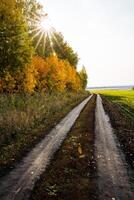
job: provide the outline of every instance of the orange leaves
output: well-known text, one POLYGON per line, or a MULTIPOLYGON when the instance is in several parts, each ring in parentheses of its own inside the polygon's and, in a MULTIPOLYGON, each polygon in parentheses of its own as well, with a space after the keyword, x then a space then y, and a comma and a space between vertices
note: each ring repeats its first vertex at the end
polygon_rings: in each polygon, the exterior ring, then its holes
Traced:
POLYGON ((33 64, 26 66, 24 72, 25 77, 24 80, 24 91, 28 93, 33 93, 36 86, 37 81, 36 78, 37 74, 38 74, 36 69, 35 68, 33 64))
POLYGON ((32 62, 32 64, 36 70, 37 70, 40 75, 43 74, 41 75, 46 75, 48 73, 49 69, 50 68, 46 67, 46 63, 44 59, 38 56, 34 56, 36 57, 33 57, 32 62))
POLYGON ((65 71, 66 77, 66 86, 67 90, 77 91, 81 90, 80 81, 78 74, 75 68, 70 65, 67 61, 64 61, 65 68, 66 72, 65 71))
POLYGON ((33 77, 36 77, 36 81, 32 80, 32 73, 33 72, 29 71, 29 78, 27 74, 27 78, 29 79, 29 81, 30 88, 33 92, 34 86, 40 91, 42 90, 45 91, 62 91, 67 90, 74 91, 78 91, 82 89, 81 82, 78 74, 76 70, 73 66, 71 66, 69 62, 65 60, 61 60, 56 56, 51 56, 44 59, 38 56, 37 56, 33 58, 31 66, 32 64, 34 71, 33 73, 37 75, 33 77), (30 87, 33 85, 33 88, 30 87), (31 72, 31 76, 30 74, 31 72))
POLYGON ((33 57, 32 61, 28 66, 27 64, 23 70, 24 71, 17 71, 12 76, 8 71, 5 75, 4 79, 1 80, 0 85, 0 90, 4 89, 5 91, 12 92, 21 92, 32 93, 35 91, 62 91, 66 90, 73 91, 78 91, 82 89, 82 87, 80 77, 78 73, 74 67, 70 65, 70 63, 66 60, 62 60, 60 59, 56 56, 51 56, 44 59, 38 56, 34 56, 36 57, 33 57))
POLYGON ((52 90, 56 90, 63 91, 65 89, 66 85, 66 76, 64 68, 65 68, 65 67, 62 61, 60 60, 55 56, 51 56, 46 59, 47 67, 49 67, 49 72, 47 76, 48 85, 48 89, 52 90))

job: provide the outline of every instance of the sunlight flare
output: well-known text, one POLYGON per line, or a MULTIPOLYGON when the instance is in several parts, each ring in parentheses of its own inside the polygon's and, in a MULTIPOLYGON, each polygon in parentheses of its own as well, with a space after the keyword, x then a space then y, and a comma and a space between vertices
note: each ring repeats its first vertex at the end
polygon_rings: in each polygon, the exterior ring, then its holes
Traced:
POLYGON ((51 23, 49 19, 50 18, 45 18, 43 17, 39 22, 38 26, 41 31, 42 29, 42 32, 45 32, 49 33, 50 32, 52 28, 51 23))
POLYGON ((37 49, 41 42, 43 43, 42 45, 43 49, 42 47, 43 54, 45 53, 46 43, 47 36, 48 38, 50 43, 51 51, 52 49, 52 54, 54 55, 56 54, 54 49, 53 44, 52 38, 54 34, 52 33, 56 30, 52 27, 51 22, 47 14, 43 15, 41 16, 43 17, 37 18, 35 19, 37 20, 31 20, 31 22, 33 25, 31 31, 30 29, 30 34, 34 35, 32 36, 32 40, 36 39, 37 38, 35 49, 37 49))

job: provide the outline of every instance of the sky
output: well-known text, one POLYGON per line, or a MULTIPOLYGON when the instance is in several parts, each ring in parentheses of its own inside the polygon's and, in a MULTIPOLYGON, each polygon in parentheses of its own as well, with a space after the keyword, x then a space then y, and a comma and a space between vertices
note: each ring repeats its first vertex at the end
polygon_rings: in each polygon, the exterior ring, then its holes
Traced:
POLYGON ((51 20, 54 27, 58 31, 62 32, 66 41, 70 42, 69 43, 78 54, 80 59, 78 70, 80 69, 83 64, 86 68, 88 75, 88 86, 103 86, 126 85, 134 85, 134 0, 38 0, 44 7, 45 12, 47 12, 51 20))

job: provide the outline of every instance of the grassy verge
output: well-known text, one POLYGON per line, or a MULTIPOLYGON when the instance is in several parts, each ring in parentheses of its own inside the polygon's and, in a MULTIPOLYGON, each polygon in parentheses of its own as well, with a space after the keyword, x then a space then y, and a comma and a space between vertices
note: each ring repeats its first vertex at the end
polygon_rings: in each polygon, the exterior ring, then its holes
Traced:
POLYGON ((122 112, 125 116, 129 118, 129 119, 134 121, 134 90, 101 90, 99 91, 93 91, 96 93, 102 94, 104 96, 109 100, 121 108, 122 112))
POLYGON ((18 94, 6 95, 0 95, 0 174, 6 173, 4 169, 11 167, 13 163, 18 160, 28 151, 43 137, 47 134, 50 129, 76 105, 84 99, 89 93, 82 92, 84 93, 68 93, 46 94, 22 95, 18 94))
POLYGON ((59 151, 55 154, 54 158, 44 174, 42 175, 41 179, 36 184, 34 190, 30 199, 33 200, 63 200, 73 200, 75 199, 80 200, 97 199, 97 192, 96 184, 95 180, 96 166, 94 158, 94 142, 95 136, 94 132, 95 106, 95 95, 87 105, 80 115, 65 141, 63 143, 59 151))

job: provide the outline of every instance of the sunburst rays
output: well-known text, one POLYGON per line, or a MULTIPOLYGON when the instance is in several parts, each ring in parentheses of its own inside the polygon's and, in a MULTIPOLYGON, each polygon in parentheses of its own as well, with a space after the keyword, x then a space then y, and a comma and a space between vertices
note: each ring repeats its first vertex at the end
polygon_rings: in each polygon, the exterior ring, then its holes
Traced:
POLYGON ((29 32, 32 36, 32 40, 36 40, 35 49, 37 49, 41 43, 42 48, 42 52, 44 55, 46 47, 46 42, 47 38, 49 40, 49 44, 53 55, 57 55, 56 54, 54 47, 54 42, 53 44, 54 40, 57 44, 58 42, 54 34, 55 30, 51 24, 52 24, 50 19, 49 18, 47 14, 43 15, 41 15, 41 17, 36 16, 34 21, 32 18, 30 22, 31 24, 31 28, 29 32))

